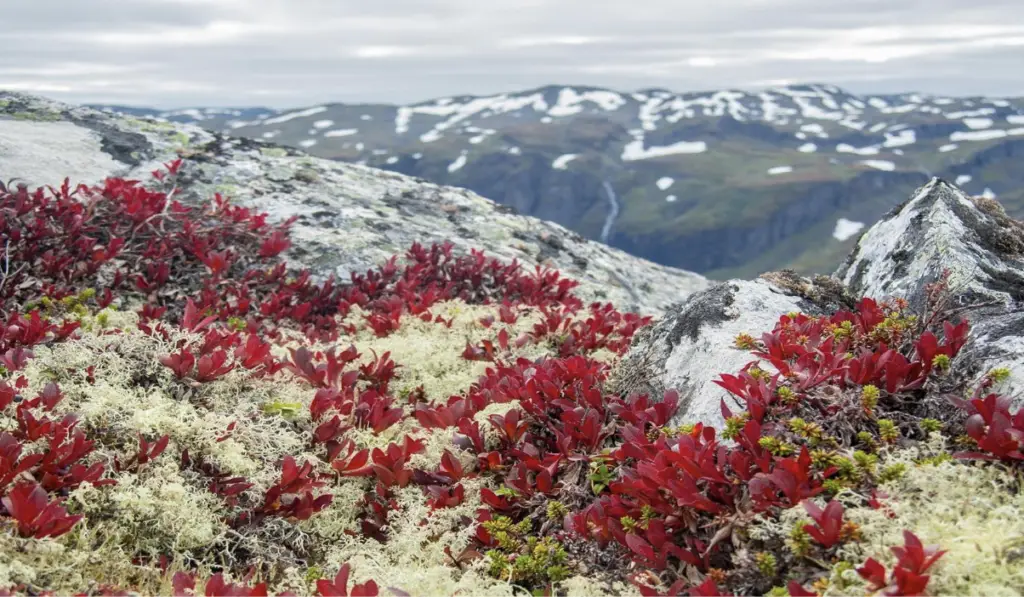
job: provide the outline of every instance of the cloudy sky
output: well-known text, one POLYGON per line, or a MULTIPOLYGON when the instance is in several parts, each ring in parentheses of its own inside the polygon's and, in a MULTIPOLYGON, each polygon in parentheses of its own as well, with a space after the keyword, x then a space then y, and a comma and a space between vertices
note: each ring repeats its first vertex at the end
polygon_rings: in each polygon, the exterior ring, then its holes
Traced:
POLYGON ((251 105, 290 107, 329 101, 402 103, 458 94, 484 94, 554 84, 596 85, 625 90, 660 87, 678 91, 697 91, 724 87, 757 88, 793 82, 829 82, 856 92, 918 91, 955 95, 1024 96, 1024 0, 6 0, 0 17, 0 88, 40 94, 74 102, 114 102, 161 107, 251 105))

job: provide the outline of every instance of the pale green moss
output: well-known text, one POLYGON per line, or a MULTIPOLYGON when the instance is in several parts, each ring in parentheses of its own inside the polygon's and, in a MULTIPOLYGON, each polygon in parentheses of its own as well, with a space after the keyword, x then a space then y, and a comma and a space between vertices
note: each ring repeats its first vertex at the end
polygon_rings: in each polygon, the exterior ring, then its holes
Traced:
MULTIPOLYGON (((931 433, 928 444, 887 454, 883 461, 885 467, 903 466, 903 474, 881 486, 890 497, 884 501, 885 509, 878 510, 858 505, 863 499, 846 491, 835 496, 847 506, 844 518, 859 525, 862 540, 843 543, 838 553, 839 561, 825 595, 847 595, 861 592, 866 586, 853 569, 871 556, 889 567, 895 561, 889 548, 903 544, 902 531, 911 530, 927 545, 936 545, 947 552, 929 572, 932 577, 927 589, 929 595, 1021 595, 1024 582, 1024 495, 1020 492, 1019 481, 999 465, 979 465, 940 460, 938 464, 916 464, 917 460, 939 454, 945 441, 939 433, 931 433)), ((778 521, 760 519, 750 530, 753 538, 762 540, 786 535, 806 516, 803 508, 793 508, 783 512, 778 521)))
MULTIPOLYGON (((462 301, 454 300, 433 306, 431 311, 434 315, 453 320, 450 329, 441 323, 425 322, 414 316, 403 316, 398 330, 383 338, 377 338, 364 321, 362 312, 354 310, 345 321, 358 325, 360 329, 354 337, 341 339, 352 341, 362 356, 361 362, 371 362, 375 357, 390 351, 392 360, 401 365, 392 384, 393 392, 397 395, 404 391, 411 391, 422 385, 429 402, 445 402, 450 396, 462 393, 481 377, 491 364, 483 361, 468 361, 461 356, 468 342, 475 346, 485 339, 494 339, 502 328, 507 328, 512 341, 522 333, 529 331, 540 318, 536 310, 522 309, 517 323, 511 326, 495 322, 489 329, 480 324, 481 318, 498 315, 495 306, 468 305, 462 301)), ((530 343, 519 349, 513 349, 514 355, 535 358, 547 352, 543 347, 530 343)))
POLYGON ((227 529, 221 519, 227 513, 219 496, 208 492, 200 492, 180 475, 178 463, 174 458, 162 457, 148 465, 138 474, 123 474, 118 477, 118 484, 112 487, 83 486, 72 493, 68 504, 75 506, 74 510, 86 515, 89 525, 95 527, 109 541, 118 543, 127 553, 154 555, 165 553, 190 553, 212 546, 227 529))
MULTIPOLYGON (((389 515, 389 542, 383 545, 373 540, 362 540, 344 535, 344 521, 350 506, 332 504, 331 508, 303 525, 320 538, 330 549, 326 558, 328 570, 336 570, 343 563, 351 563, 355 582, 372 579, 383 587, 396 587, 415 595, 452 595, 456 594, 493 595, 513 595, 513 586, 487 576, 484 562, 478 561, 463 572, 452 566, 444 551, 446 546, 456 555, 466 547, 475 531, 475 525, 463 524, 464 516, 474 521, 476 510, 482 506, 479 495, 482 481, 478 479, 461 481, 465 488, 465 502, 456 507, 430 511, 420 487, 411 486, 395 491, 399 508, 389 515)), ((358 499, 359 492, 346 493, 347 498, 335 498, 335 503, 358 499)))
POLYGON ((884 486, 891 497, 884 503, 896 516, 890 519, 882 511, 860 508, 850 511, 849 518, 861 526, 864 538, 863 544, 852 547, 847 559, 854 554, 873 557, 886 563, 893 561, 888 547, 902 544, 902 529, 912 530, 926 545, 935 544, 948 551, 930 572, 932 576, 928 589, 931 595, 1021 595, 1024 583, 1024 495, 1020 492, 1019 481, 998 466, 986 465, 979 466, 953 461, 932 465, 915 466, 908 463, 903 477, 884 486))
POLYGON ((606 596, 629 597, 639 597, 641 594, 635 585, 618 582, 609 587, 606 584, 585 576, 577 575, 559 583, 559 587, 567 597, 587 597, 606 596))
POLYGON ((60 113, 52 110, 40 110, 36 111, 24 111, 14 112, 8 115, 17 120, 44 122, 52 122, 59 121, 61 117, 60 113))

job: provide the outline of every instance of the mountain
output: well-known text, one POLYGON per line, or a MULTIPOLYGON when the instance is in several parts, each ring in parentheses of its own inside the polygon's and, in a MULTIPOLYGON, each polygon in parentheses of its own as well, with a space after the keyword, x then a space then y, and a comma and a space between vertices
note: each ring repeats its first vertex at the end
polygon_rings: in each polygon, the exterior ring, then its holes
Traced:
POLYGON ((857 232, 874 222, 934 174, 954 180, 972 194, 997 195, 1012 215, 1024 215, 1024 171, 1016 166, 1024 152, 1024 100, 940 97, 921 94, 857 96, 830 85, 801 85, 750 92, 728 90, 681 94, 657 88, 627 94, 591 87, 551 87, 483 97, 459 96, 404 106, 376 104, 327 104, 292 110, 199 108, 161 112, 150 109, 149 115, 301 148, 313 155, 374 166, 472 190, 523 213, 558 222, 588 238, 597 239, 647 259, 716 277, 748 276, 786 266, 802 272, 831 272, 853 245, 857 232))

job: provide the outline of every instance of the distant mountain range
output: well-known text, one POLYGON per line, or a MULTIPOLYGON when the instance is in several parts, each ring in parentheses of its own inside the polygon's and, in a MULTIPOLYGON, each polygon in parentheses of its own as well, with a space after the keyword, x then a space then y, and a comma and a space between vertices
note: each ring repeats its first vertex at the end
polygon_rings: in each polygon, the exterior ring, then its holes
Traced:
POLYGON ((857 96, 830 85, 800 85, 750 92, 727 90, 702 93, 676 93, 660 89, 623 93, 591 87, 555 86, 483 97, 459 96, 403 106, 380 104, 328 104, 283 111, 254 107, 233 109, 195 108, 167 111, 121 106, 93 106, 103 109, 196 124, 215 131, 301 148, 313 155, 374 166, 472 190, 523 213, 556 221, 582 234, 658 262, 715 277, 748 276, 786 266, 804 273, 832 271, 849 251, 857 234, 899 203, 931 175, 942 176, 973 194, 996 196, 1013 216, 1024 217, 1024 98, 945 97, 917 94, 857 96))

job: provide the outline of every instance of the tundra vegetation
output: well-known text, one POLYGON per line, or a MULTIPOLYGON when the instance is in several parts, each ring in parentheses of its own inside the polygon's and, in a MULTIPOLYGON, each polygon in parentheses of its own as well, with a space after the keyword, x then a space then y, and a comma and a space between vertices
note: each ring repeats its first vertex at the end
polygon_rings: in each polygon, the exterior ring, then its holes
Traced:
POLYGON ((612 389, 618 360, 648 318, 577 299, 573 282, 556 272, 454 251, 450 244, 420 245, 350 280, 320 279, 286 265, 290 221, 277 224, 218 195, 201 207, 178 202, 175 182, 189 167, 179 159, 154 172, 151 183, 111 178, 97 188, 0 186, 0 319, 0 594, 351 595, 677 595, 1018 594, 1024 584, 1024 495, 1020 492, 1024 417, 998 389, 1009 372, 995 369, 971 386, 953 365, 971 330, 951 306, 943 280, 931 286, 926 312, 911 313, 902 299, 863 297, 853 309, 819 317, 787 313, 763 337, 739 336, 733 349, 751 353, 746 368, 722 372, 724 429, 674 422, 680 396, 617 395, 612 389))

